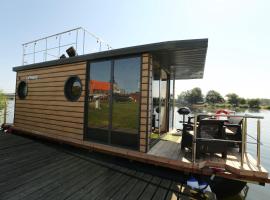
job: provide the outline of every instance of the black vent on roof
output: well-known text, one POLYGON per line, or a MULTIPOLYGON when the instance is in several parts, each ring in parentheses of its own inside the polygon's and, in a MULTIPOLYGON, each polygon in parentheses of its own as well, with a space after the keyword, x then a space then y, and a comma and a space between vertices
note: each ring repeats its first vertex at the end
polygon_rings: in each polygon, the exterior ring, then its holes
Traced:
POLYGON ((73 57, 77 55, 77 53, 74 47, 72 45, 71 47, 66 50, 66 51, 69 56, 69 57, 73 57))

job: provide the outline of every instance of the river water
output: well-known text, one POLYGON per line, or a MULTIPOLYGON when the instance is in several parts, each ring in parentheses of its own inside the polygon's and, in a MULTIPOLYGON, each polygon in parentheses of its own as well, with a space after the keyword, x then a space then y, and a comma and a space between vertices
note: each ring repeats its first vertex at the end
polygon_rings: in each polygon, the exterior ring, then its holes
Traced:
MULTIPOLYGON (((261 140, 263 144, 261 147, 261 162, 264 167, 270 172, 270 110, 252 110, 246 109, 248 110, 237 110, 237 113, 242 114, 250 114, 259 116, 263 116, 265 118, 261 122, 261 140)), ((262 186, 257 185, 253 184, 248 184, 249 188, 248 193, 246 199, 253 200, 253 199, 268 200, 270 199, 270 185, 262 186)), ((7 118, 7 123, 13 123, 14 111, 14 100, 8 101, 7 118)), ((256 119, 248 119, 248 134, 256 138, 256 119)), ((178 108, 177 107, 173 110, 175 111, 174 128, 182 128, 179 122, 182 120, 180 115, 177 112, 178 108)), ((247 151, 253 155, 256 159, 256 145, 250 143, 247 147, 247 151)), ((234 200, 243 199, 242 195, 238 195, 227 199, 230 200, 234 200)), ((212 112, 215 110, 208 110, 203 108, 195 111, 200 113, 204 112, 209 113, 207 112, 212 112)), ((4 121, 0 111, 0 124, 4 121)), ((254 141, 250 136, 247 141, 254 142, 254 141)))
MULTIPOLYGON (((15 101, 13 100, 9 100, 7 104, 7 112, 6 119, 6 123, 13 123, 14 113, 14 107, 15 101)), ((4 120, 3 116, 4 112, 2 109, 0 112, 0 125, 2 124, 4 120)))

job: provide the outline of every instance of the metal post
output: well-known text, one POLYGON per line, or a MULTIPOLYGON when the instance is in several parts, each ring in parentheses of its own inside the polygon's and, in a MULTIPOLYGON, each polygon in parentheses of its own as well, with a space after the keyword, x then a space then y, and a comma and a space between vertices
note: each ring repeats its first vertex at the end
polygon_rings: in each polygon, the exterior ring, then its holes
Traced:
POLYGON ((260 119, 258 119, 257 122, 257 165, 259 168, 260 164, 260 119))
POLYGON ((6 120, 7 110, 7 101, 5 99, 5 101, 4 105, 5 103, 4 108, 4 122, 2 123, 6 124, 6 120))
POLYGON ((78 54, 77 45, 78 47, 78 28, 76 31, 76 50, 78 54))
POLYGON ((61 35, 59 35, 59 39, 58 44, 59 44, 58 49, 58 57, 60 57, 61 49, 60 51, 61 41, 61 35))
POLYGON ((172 129, 174 129, 174 117, 175 103, 175 74, 174 72, 173 79, 173 102, 172 117, 172 129))
POLYGON ((245 143, 244 148, 244 153, 248 152, 247 151, 247 118, 245 118, 245 123, 244 124, 245 128, 244 126, 245 134, 244 133, 245 138, 245 142, 244 145, 245 143))
POLYGON ((46 46, 45 53, 45 61, 47 61, 47 37, 45 40, 45 48, 46 46))
POLYGON ((195 114, 194 117, 194 130, 193 128, 194 132, 193 138, 193 142, 192 146, 193 144, 192 153, 192 160, 194 164, 196 161, 196 147, 197 133, 197 114, 195 114))
POLYGON ((34 42, 33 55, 33 63, 35 63, 35 50, 36 42, 34 42))
POLYGON ((23 54, 22 61, 22 65, 24 65, 25 61, 24 60, 25 52, 25 48, 24 44, 22 45, 23 49, 23 54))
POLYGON ((83 28, 83 53, 84 55, 85 45, 85 30, 83 28))
POLYGON ((243 168, 244 159, 244 155, 245 141, 245 129, 244 131, 245 127, 246 119, 245 117, 243 120, 242 134, 242 138, 241 151, 241 165, 243 168))

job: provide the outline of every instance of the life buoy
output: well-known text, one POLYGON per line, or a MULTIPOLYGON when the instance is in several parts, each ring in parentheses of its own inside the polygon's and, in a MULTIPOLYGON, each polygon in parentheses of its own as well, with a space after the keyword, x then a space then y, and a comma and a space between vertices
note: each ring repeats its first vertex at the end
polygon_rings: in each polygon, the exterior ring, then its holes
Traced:
POLYGON ((227 114, 228 116, 231 112, 228 110, 224 109, 221 109, 217 110, 215 114, 217 119, 228 119, 227 114))

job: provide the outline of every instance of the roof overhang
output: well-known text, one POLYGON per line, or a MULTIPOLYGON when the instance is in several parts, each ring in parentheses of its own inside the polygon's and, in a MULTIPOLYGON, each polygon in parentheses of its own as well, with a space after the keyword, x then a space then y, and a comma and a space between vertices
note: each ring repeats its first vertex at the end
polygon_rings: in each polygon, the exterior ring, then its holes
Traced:
POLYGON ((207 49, 208 43, 208 39, 196 39, 194 40, 187 40, 169 41, 165 42, 142 45, 117 49, 89 54, 68 58, 55 60, 27 65, 15 67, 14 66, 13 71, 19 71, 37 68, 41 68, 46 67, 79 62, 93 60, 108 58, 120 57, 144 53, 148 53, 152 54, 154 59, 158 61, 162 67, 166 69, 169 73, 175 75, 175 79, 189 79, 202 78, 203 76, 207 49))
POLYGON ((153 57, 154 61, 158 62, 159 65, 169 73, 177 80, 182 79, 198 79, 203 78, 204 70, 205 63, 207 50, 208 40, 206 39, 202 39, 198 40, 182 41, 187 44, 181 43, 176 43, 179 44, 166 49, 152 52, 153 57))

